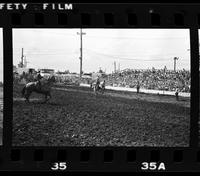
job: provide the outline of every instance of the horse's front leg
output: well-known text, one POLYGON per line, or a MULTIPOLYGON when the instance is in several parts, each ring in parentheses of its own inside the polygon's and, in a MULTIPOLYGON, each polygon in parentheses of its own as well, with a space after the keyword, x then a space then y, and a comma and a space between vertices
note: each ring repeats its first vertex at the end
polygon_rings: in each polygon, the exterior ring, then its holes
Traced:
POLYGON ((45 94, 45 102, 49 101, 48 100, 48 94, 45 94))
POLYGON ((93 89, 95 95, 97 95, 97 91, 95 86, 93 89))
POLYGON ((50 98, 49 99, 53 98, 52 97, 50 92, 49 95, 50 98))
POLYGON ((48 99, 46 98, 48 97, 46 93, 45 96, 43 103, 46 103, 48 99))
POLYGON ((48 100, 50 100, 52 98, 50 92, 47 94, 47 97, 49 97, 48 100))
POLYGON ((46 103, 49 99, 50 101, 51 96, 51 95, 52 94, 48 93, 46 94, 45 95, 45 101, 46 103), (49 97, 49 98, 48 99, 48 97, 49 97))

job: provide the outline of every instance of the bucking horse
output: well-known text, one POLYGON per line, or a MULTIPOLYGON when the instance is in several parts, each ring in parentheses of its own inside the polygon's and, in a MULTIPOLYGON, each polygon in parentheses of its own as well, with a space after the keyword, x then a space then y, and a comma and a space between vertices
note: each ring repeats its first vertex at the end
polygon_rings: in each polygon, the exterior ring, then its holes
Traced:
POLYGON ((22 96, 25 97, 26 101, 29 102, 29 98, 32 92, 34 92, 45 95, 45 102, 47 102, 51 97, 51 90, 52 86, 56 79, 55 80, 55 76, 49 76, 47 79, 43 78, 42 79, 41 81, 40 79, 40 83, 39 85, 39 81, 35 81, 27 83, 23 88, 21 92, 22 92, 22 96))

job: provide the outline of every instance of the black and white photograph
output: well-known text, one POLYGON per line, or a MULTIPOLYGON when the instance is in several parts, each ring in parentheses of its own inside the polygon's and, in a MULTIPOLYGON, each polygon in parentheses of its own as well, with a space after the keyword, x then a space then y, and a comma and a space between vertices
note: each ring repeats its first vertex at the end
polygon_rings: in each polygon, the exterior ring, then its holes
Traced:
POLYGON ((3 131, 3 31, 1 27, 0 29, 0 145, 2 145, 3 131))
POLYGON ((191 86, 190 55, 190 40, 189 29, 154 29, 80 28, 57 28, 52 29, 44 28, 13 28, 13 119, 12 146, 19 146, 95 146, 99 147, 110 146, 145 147, 189 147, 190 133, 190 90, 191 86))

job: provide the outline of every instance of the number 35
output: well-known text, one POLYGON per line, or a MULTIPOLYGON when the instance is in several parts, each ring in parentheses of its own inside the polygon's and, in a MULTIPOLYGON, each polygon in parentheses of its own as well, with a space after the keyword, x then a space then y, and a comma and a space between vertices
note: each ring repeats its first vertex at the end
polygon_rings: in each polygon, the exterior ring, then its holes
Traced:
POLYGON ((54 166, 50 168, 53 170, 65 170, 67 167, 66 162, 57 162, 52 165, 54 166))

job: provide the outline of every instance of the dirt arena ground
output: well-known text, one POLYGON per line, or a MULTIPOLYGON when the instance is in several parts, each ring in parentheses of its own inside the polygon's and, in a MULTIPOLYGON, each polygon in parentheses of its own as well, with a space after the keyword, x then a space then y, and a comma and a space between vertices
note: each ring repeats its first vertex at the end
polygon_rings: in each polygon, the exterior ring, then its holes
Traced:
POLYGON ((35 93, 32 94, 30 103, 26 103, 21 96, 21 92, 22 86, 14 85, 13 100, 13 145, 18 146, 161 146, 166 147, 189 146, 190 114, 190 98, 182 98, 177 102, 173 96, 152 95, 131 93, 115 91, 106 91, 104 95, 100 94, 96 96, 89 88, 83 87, 58 87, 52 90, 52 99, 46 104, 42 103, 43 96, 35 93))

